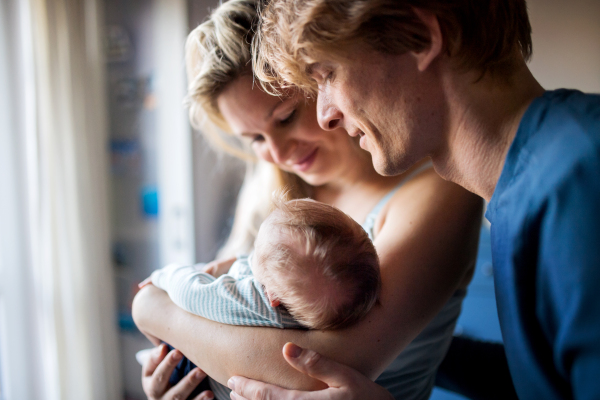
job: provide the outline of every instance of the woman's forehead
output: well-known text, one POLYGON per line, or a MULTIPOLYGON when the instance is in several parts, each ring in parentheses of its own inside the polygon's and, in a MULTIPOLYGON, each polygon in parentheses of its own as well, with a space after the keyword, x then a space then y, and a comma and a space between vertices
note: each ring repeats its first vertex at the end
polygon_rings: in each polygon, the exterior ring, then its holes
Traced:
POLYGON ((253 82, 251 77, 244 76, 237 79, 229 85, 217 98, 217 104, 221 113, 235 134, 251 133, 262 128, 264 124, 269 123, 273 116, 280 107, 285 105, 292 98, 288 97, 279 97, 273 96, 267 93, 258 85, 253 82))

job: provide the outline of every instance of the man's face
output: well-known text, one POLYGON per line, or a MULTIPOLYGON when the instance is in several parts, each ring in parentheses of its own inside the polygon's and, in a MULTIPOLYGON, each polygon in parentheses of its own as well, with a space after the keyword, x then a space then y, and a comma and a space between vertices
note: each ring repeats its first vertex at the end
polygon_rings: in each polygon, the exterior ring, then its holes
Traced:
POLYGON ((319 123, 323 129, 345 128, 349 135, 361 137, 360 146, 371 153, 375 169, 382 175, 395 175, 403 172, 416 162, 438 150, 443 132, 442 97, 437 79, 431 70, 419 71, 414 53, 399 55, 385 54, 357 45, 340 56, 317 56, 318 63, 311 65, 311 74, 318 84, 317 112, 319 123))

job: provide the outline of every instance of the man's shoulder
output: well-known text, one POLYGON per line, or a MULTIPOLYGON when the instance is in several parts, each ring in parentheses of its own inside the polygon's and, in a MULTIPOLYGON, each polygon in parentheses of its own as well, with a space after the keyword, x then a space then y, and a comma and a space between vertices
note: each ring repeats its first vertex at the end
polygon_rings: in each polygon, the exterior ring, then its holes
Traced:
POLYGON ((563 89, 547 93, 533 102, 524 116, 514 141, 507 156, 504 168, 492 200, 491 208, 501 207, 511 213, 516 209, 526 209, 530 212, 539 207, 543 207, 548 200, 570 187, 581 186, 592 192, 599 191, 596 176, 600 168, 600 96, 586 94, 576 91, 563 89), (509 210, 502 206, 508 206, 509 210))
POLYGON ((582 168, 596 168, 600 160, 600 96, 587 94, 577 91, 563 89, 546 93, 543 97, 535 101, 527 112, 517 135, 522 135, 520 146, 516 150, 519 154, 513 157, 515 164, 515 172, 525 174, 530 185, 557 185, 582 168))
POLYGON ((517 135, 525 135, 527 139, 524 144, 538 146, 542 149, 547 147, 566 146, 573 149, 580 145, 600 147, 600 95, 592 94, 586 94, 576 90, 561 89, 547 92, 541 97, 534 100, 525 114, 517 135))

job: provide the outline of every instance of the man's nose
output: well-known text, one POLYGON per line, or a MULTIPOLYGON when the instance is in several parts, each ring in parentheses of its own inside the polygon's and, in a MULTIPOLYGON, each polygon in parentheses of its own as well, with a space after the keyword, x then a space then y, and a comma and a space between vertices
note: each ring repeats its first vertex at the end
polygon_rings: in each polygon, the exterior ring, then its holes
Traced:
POLYGON ((317 114, 318 122, 322 129, 327 130, 333 130, 338 128, 342 125, 342 121, 343 115, 337 106, 327 97, 319 93, 317 100, 317 114))

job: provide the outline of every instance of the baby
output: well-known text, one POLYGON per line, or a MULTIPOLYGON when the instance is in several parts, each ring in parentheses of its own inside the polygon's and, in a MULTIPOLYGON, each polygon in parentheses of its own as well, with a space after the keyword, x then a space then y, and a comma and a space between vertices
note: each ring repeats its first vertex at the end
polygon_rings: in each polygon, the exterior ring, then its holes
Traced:
MULTIPOLYGON (((358 223, 335 207, 309 199, 284 201, 274 198, 274 209, 261 226, 255 241, 255 252, 249 257, 239 257, 227 273, 217 278, 201 271, 201 267, 172 265, 156 271, 151 276, 152 283, 167 292, 174 303, 187 311, 214 321, 233 325, 262 326, 285 328, 334 329, 347 327, 363 318, 377 301, 381 287, 378 256, 368 235, 358 223)), ((191 369, 192 365, 181 371, 176 371, 171 380, 173 384, 191 369)))
POLYGON ((275 200, 275 208, 261 226, 255 244, 255 252, 250 264, 256 280, 262 284, 272 307, 283 306, 297 322, 311 329, 336 329, 348 326, 362 318, 371 308, 378 298, 380 285, 378 257, 371 241, 362 227, 351 218, 334 207, 308 199, 284 202, 275 200))
POLYGON ((348 326, 362 318, 377 301, 381 285, 380 280, 378 257, 371 241, 362 227, 351 218, 336 208, 310 199, 293 200, 285 202, 275 199, 274 209, 260 227, 255 244, 255 250, 251 258, 242 257, 233 264, 228 274, 217 278, 200 271, 197 267, 168 266, 153 273, 151 278, 154 285, 165 290, 176 304, 190 312, 215 321, 237 325, 268 326, 284 327, 281 321, 288 314, 303 327, 313 329, 336 329, 348 326), (260 316, 253 305, 268 304, 275 310, 260 316), (214 301, 219 298, 230 299, 232 295, 241 304, 225 304, 230 301, 214 301))

